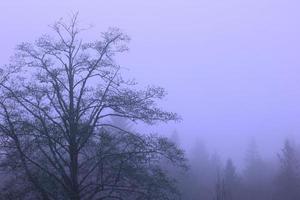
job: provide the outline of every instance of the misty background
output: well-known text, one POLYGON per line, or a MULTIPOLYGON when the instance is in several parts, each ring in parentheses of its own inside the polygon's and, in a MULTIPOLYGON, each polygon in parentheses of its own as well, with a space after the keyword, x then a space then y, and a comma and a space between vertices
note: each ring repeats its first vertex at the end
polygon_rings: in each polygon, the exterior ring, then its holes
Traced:
POLYGON ((32 0, 22 1, 0 1, 0 45, 0 65, 7 64, 17 44, 24 41, 32 41, 49 30, 48 26, 61 17, 66 17, 79 10, 81 23, 93 26, 93 30, 85 37, 92 39, 112 25, 118 27, 132 38, 129 52, 118 58, 126 76, 133 77, 143 85, 152 84, 164 87, 168 92, 168 96, 160 105, 166 109, 180 114, 183 120, 179 123, 171 123, 146 129, 150 131, 170 135, 177 130, 183 148, 188 152, 196 145, 196 141, 204 142, 209 152, 218 152, 224 159, 231 157, 241 167, 244 159, 247 145, 251 140, 255 140, 264 159, 274 158, 282 145, 284 138, 298 139, 300 130, 300 93, 299 86, 300 62, 298 53, 300 49, 299 2, 291 0, 286 1, 272 0, 249 1, 229 0, 225 1, 217 0, 204 1, 200 0, 164 0, 140 1, 136 0, 86 1, 36 1, 32 0))

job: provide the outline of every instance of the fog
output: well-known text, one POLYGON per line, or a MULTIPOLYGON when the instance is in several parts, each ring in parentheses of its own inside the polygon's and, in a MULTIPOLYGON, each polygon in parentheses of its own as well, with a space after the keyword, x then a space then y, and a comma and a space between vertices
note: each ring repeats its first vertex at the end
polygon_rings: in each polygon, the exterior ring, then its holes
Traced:
POLYGON ((249 143, 254 140, 262 157, 269 162, 277 161, 277 155, 281 150, 285 139, 290 139, 298 145, 300 129, 300 75, 300 62, 299 58, 300 42, 299 2, 294 0, 283 1, 277 0, 229 0, 225 1, 217 0, 160 0, 144 1, 134 0, 88 1, 70 0, 60 1, 48 0, 44 1, 32 0, 23 1, 12 0, 0 2, 0 42, 0 65, 8 64, 17 44, 26 41, 33 41, 42 34, 48 32, 48 26, 61 17, 66 18, 78 11, 80 23, 93 27, 85 36, 87 40, 93 40, 109 27, 117 27, 130 36, 129 52, 116 57, 122 68, 122 72, 128 77, 132 77, 143 86, 148 85, 162 86, 168 93, 167 97, 159 103, 159 107, 180 114, 182 121, 152 126, 138 126, 142 131, 155 132, 170 137, 177 131, 180 145, 190 158, 199 143, 203 143, 211 154, 218 153, 224 162, 230 156, 241 171, 245 166, 244 161, 249 143))

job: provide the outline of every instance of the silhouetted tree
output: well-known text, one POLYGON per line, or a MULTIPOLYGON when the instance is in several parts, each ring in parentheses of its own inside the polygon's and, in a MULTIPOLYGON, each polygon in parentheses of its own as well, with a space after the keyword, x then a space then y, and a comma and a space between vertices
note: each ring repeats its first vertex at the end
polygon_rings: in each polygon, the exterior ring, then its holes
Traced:
POLYGON ((200 199, 209 199, 211 196, 211 192, 212 188, 209 183, 211 182, 211 162, 209 153, 206 148, 205 144, 201 141, 197 140, 194 145, 191 151, 190 160, 191 169, 190 170, 189 179, 187 182, 188 186, 186 188, 187 199, 195 200, 200 199))
POLYGON ((240 191, 240 180, 238 175, 236 171, 236 167, 234 165, 232 160, 230 159, 228 159, 225 166, 224 171, 224 180, 225 186, 227 193, 228 199, 234 200, 232 199, 238 199, 238 195, 240 191))
POLYGON ((208 182, 209 185, 213 186, 218 178, 220 178, 219 176, 223 177, 223 166, 224 168, 220 155, 216 152, 215 152, 210 156, 209 171, 208 173, 210 177, 209 178, 210 180, 208 182))
POLYGON ((1 151, 4 155, 1 163, 14 176, 18 176, 19 186, 14 189, 21 189, 27 185, 22 192, 29 190, 28 195, 23 195, 21 199, 41 199, 46 200, 55 199, 86 200, 97 199, 174 199, 178 197, 172 181, 166 174, 159 164, 159 160, 164 157, 170 160, 173 164, 182 166, 184 162, 183 152, 167 139, 153 135, 142 135, 126 129, 122 125, 109 122, 110 117, 125 118, 132 121, 138 121, 152 125, 158 122, 167 122, 171 120, 177 120, 178 116, 174 113, 163 111, 156 106, 156 100, 162 99, 166 94, 163 88, 157 87, 149 87, 144 90, 137 89, 135 82, 124 80, 120 74, 121 69, 114 59, 115 55, 127 50, 128 36, 122 33, 117 29, 110 29, 106 32, 101 34, 101 39, 94 42, 84 42, 81 37, 82 28, 78 26, 77 15, 73 16, 70 23, 58 22, 53 25, 54 37, 46 35, 38 39, 34 44, 24 43, 18 46, 14 61, 1 71, 0 88, 0 121, 1 151))
POLYGON ((271 180, 268 167, 267 165, 262 159, 258 151, 258 148, 256 143, 253 139, 253 141, 251 141, 246 152, 245 167, 244 173, 243 176, 243 199, 260 200, 269 199, 271 194, 270 190, 271 180))
POLYGON ((276 199, 295 200, 300 199, 300 190, 299 192, 300 184, 300 179, 299 158, 296 152, 296 150, 289 140, 286 140, 283 147, 282 151, 279 155, 280 165, 279 173, 277 177, 276 178, 276 192, 274 198, 276 199))
POLYGON ((246 152, 245 165, 245 173, 244 171, 245 177, 250 184, 253 183, 254 185, 259 182, 261 178, 260 174, 264 164, 263 163, 262 159, 258 151, 258 148, 256 143, 253 139, 253 141, 251 141, 246 152))
POLYGON ((215 192, 213 200, 228 200, 231 198, 228 195, 225 183, 225 181, 221 174, 218 171, 218 173, 215 186, 215 192))

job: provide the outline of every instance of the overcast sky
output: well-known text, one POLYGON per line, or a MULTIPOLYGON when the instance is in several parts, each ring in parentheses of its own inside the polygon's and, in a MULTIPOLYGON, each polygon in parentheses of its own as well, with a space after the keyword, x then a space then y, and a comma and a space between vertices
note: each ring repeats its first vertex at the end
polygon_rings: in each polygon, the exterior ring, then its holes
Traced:
MULTIPOLYGON (((1 0, 0 5, 0 64, 9 63, 9 57, 13 52, 15 45, 24 41, 32 41, 42 34, 50 31, 48 26, 61 17, 66 17, 79 10, 81 23, 94 25, 88 40, 95 38, 110 26, 115 26, 120 28, 132 38, 130 45, 130 52, 120 58, 120 65, 130 69, 129 74, 143 84, 153 84, 165 87, 169 94, 167 99, 161 104, 169 110, 177 112, 182 116, 183 120, 180 124, 173 124, 162 128, 163 132, 177 129, 181 137, 185 141, 192 141, 196 138, 204 140, 211 150, 238 158, 242 158, 243 147, 249 139, 255 137, 262 151, 270 155, 278 146, 282 139, 287 136, 294 138, 300 137, 300 11, 300 2, 296 0, 149 0, 87 0, 83 1, 59 0, 1 0)), ((192 142, 185 142, 186 146, 192 142)))

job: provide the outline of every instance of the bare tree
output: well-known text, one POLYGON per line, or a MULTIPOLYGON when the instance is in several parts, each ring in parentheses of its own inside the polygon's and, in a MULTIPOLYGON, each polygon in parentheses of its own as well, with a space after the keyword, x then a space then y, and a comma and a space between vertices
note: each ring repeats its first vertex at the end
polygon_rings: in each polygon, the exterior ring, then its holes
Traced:
POLYGON ((84 42, 81 38, 81 33, 85 30, 79 27, 76 13, 67 24, 61 20, 53 25, 54 36, 45 35, 38 39, 34 44, 24 43, 18 46, 16 55, 12 63, 1 70, 1 77, 0 122, 2 163, 5 167, 21 177, 26 177, 25 183, 29 183, 34 192, 28 193, 28 199, 41 199, 45 200, 56 199, 69 199, 74 200, 93 199, 175 199, 175 187, 159 166, 160 157, 165 157, 175 164, 183 166, 185 160, 182 151, 166 139, 153 135, 144 135, 129 131, 109 122, 108 118, 115 117, 124 118, 136 122, 142 122, 152 125, 158 122, 167 122, 171 120, 178 120, 178 116, 174 113, 163 111, 156 106, 156 100, 163 98, 166 94, 163 88, 150 86, 144 90, 138 89, 134 81, 123 79, 120 73, 121 68, 115 61, 115 55, 127 51, 127 44, 129 37, 114 28, 102 33, 101 40, 93 42, 84 42))

